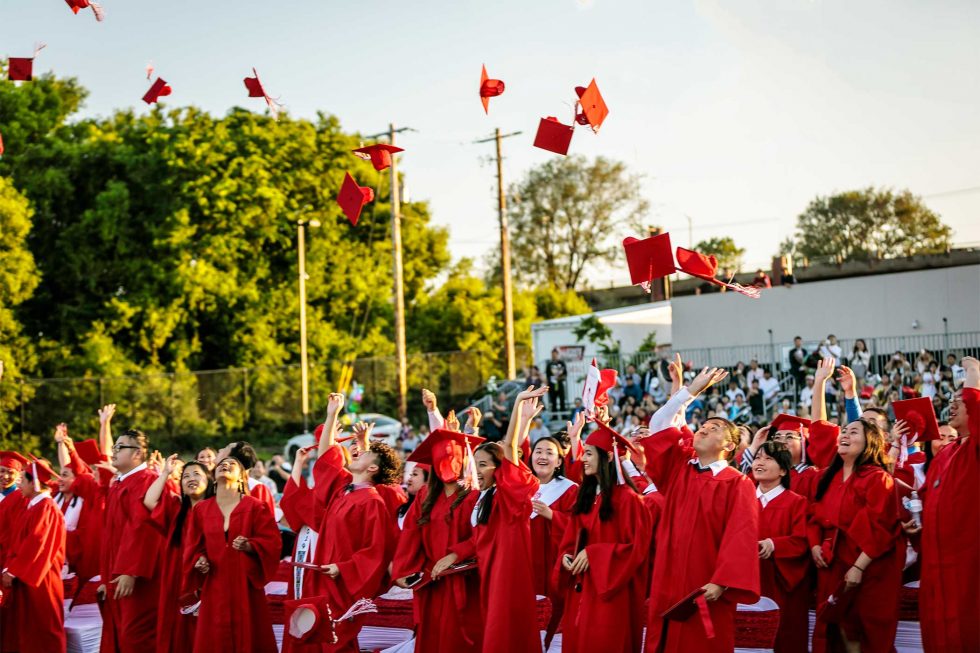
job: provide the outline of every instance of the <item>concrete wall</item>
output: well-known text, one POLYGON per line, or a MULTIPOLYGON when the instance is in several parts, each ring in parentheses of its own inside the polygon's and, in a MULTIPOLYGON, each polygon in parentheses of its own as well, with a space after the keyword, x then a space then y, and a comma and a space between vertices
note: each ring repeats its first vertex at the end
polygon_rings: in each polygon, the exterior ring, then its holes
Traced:
POLYGON ((751 345, 769 342, 769 328, 776 343, 787 342, 798 334, 807 341, 820 340, 831 332, 841 338, 899 336, 944 333, 943 317, 947 317, 949 333, 980 332, 980 264, 956 267, 805 283, 790 287, 779 287, 763 291, 761 299, 755 300, 730 292, 672 298, 672 344, 674 349, 751 345))

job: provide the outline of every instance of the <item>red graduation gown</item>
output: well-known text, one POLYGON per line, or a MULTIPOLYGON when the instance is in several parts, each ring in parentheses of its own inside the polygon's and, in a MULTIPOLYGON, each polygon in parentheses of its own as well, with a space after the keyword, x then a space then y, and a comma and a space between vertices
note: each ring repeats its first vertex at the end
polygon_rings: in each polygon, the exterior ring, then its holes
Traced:
POLYGON ((25 508, 12 532, 11 544, 6 556, 6 570, 16 578, 10 591, 11 595, 6 601, 15 617, 15 626, 12 635, 13 647, 3 649, 25 653, 62 653, 67 649, 64 628, 64 596, 61 572, 65 557, 66 540, 63 514, 46 492, 31 506, 25 508))
MULTIPOLYGON (((414 609, 417 626, 416 637, 416 650, 434 653, 466 653, 480 650, 484 624, 479 598, 479 575, 475 570, 447 576, 414 591, 414 609)), ((392 578, 402 578, 423 570, 430 570, 437 561, 449 554, 451 547, 472 537, 470 516, 480 493, 476 491, 469 492, 456 508, 450 509, 459 492, 447 497, 442 491, 433 505, 428 521, 421 525, 417 523, 428 493, 428 486, 421 489, 406 514, 392 566, 392 578)))
POLYGON ((224 517, 215 498, 205 499, 194 507, 184 552, 184 573, 192 577, 201 575, 193 566, 202 554, 208 559, 211 568, 204 576, 199 614, 193 649, 193 653, 278 653, 264 587, 277 571, 281 546, 281 538, 273 517, 264 503, 250 496, 243 496, 229 517, 229 529, 224 531, 224 517), (230 545, 239 536, 247 537, 255 551, 251 553, 236 550, 230 545))
MULTIPOLYGON (((0 501, 0 571, 6 566, 6 560, 8 553, 16 544, 13 540, 15 526, 27 503, 22 493, 16 487, 0 501)), ((16 617, 9 604, 5 601, 3 606, 0 606, 0 650, 6 651, 11 650, 14 644, 13 639, 16 627, 16 617)))
MULTIPOLYGON (((340 616, 358 599, 375 597, 389 587, 387 568, 392 558, 397 537, 396 526, 383 500, 374 487, 346 491, 353 478, 344 467, 345 460, 340 445, 335 445, 317 460, 314 467, 314 497, 323 510, 314 561, 317 565, 338 564, 341 573, 335 580, 321 573, 309 573, 304 579, 303 596, 326 596, 333 615, 340 616)), ((357 651, 357 635, 361 627, 362 616, 352 621, 346 621, 336 627, 338 643, 321 648, 295 647, 291 650, 357 651)))
POLYGON ((552 519, 546 519, 540 516, 535 516, 530 519, 535 591, 537 595, 557 597, 558 593, 553 590, 551 579, 556 560, 560 557, 558 551, 578 495, 578 486, 573 484, 569 487, 549 505, 553 513, 552 519))
POLYGON ((384 502, 393 520, 397 528, 398 514, 398 508, 409 500, 407 495, 400 485, 392 484, 390 485, 376 485, 375 489, 384 502))
POLYGON ((103 612, 102 653, 144 653, 155 650, 159 581, 158 561, 162 538, 147 521, 149 514, 142 502, 149 486, 156 480, 158 474, 144 468, 120 481, 112 480, 107 494, 102 537, 100 572, 107 594, 103 612), (113 597, 116 587, 111 581, 122 574, 134 576, 136 580, 132 594, 117 601, 113 597))
POLYGON ((184 546, 188 540, 192 515, 187 513, 184 520, 179 544, 173 544, 177 516, 181 507, 181 497, 167 488, 163 493, 157 506, 151 513, 149 523, 160 532, 164 538, 160 553, 160 586, 157 616, 157 653, 185 653, 192 650, 198 616, 180 614, 181 595, 200 588, 200 583, 191 586, 192 582, 200 580, 197 571, 185 576, 183 562, 184 546))
POLYGON ((646 651, 657 652, 663 635, 664 623, 660 615, 691 592, 710 582, 729 588, 719 600, 708 604, 715 632, 714 639, 708 639, 701 619, 697 614, 683 622, 668 622, 664 652, 730 652, 734 649, 736 603, 755 603, 759 596, 759 566, 749 562, 758 559, 758 517, 754 487, 748 478, 729 466, 716 475, 710 471, 700 472, 690 462, 695 453, 687 443, 693 437, 687 427, 683 429, 669 428, 656 435, 640 440, 647 459, 646 471, 665 498, 657 535, 657 550, 650 592, 650 611, 647 624, 646 651), (686 444, 677 443, 683 437, 686 444))
MULTIPOLYGON (((68 535, 68 543, 67 556, 70 569, 75 572, 80 584, 100 574, 101 544, 107 486, 99 483, 92 471, 77 456, 74 449, 69 449, 71 457, 69 465, 75 475, 75 479, 70 489, 71 494, 83 501, 76 529, 68 535)), ((98 473, 105 475, 107 483, 112 475, 100 469, 98 473)))
POLYGON ((947 446, 932 460, 923 489, 923 529, 921 533, 921 577, 919 597, 919 612, 924 648, 927 653, 980 651, 980 601, 978 597, 977 580, 980 576, 980 482, 980 391, 973 388, 964 388, 963 398, 968 414, 970 438, 947 446))
POLYGON ((462 560, 476 556, 480 572, 480 589, 485 625, 482 648, 483 653, 496 653, 504 651, 511 653, 541 653, 541 643, 536 613, 529 518, 531 511, 531 498, 538 489, 538 481, 526 466, 503 459, 495 474, 495 488, 492 508, 488 523, 476 525, 472 538, 453 547, 452 551, 462 560))
POLYGON ((808 584, 805 580, 811 559, 807 539, 807 516, 808 504, 805 498, 791 491, 784 491, 764 507, 758 501, 759 515, 759 540, 772 539, 775 549, 770 559, 760 559, 761 594, 775 600, 780 610, 780 621, 774 653, 808 653, 808 604, 810 593, 808 584))
POLYGON ((251 486, 249 491, 249 495, 264 504, 269 509, 270 513, 275 514, 275 503, 273 497, 267 486, 260 482, 255 481, 250 478, 249 483, 251 486))
MULTIPOLYGON (((864 653, 888 653, 893 651, 899 613, 899 599, 904 552, 897 547, 900 529, 898 498, 893 477, 886 470, 870 465, 864 465, 854 471, 845 483, 841 471, 836 472, 825 495, 811 506, 811 516, 808 529, 808 545, 812 547, 826 542, 833 552, 828 569, 817 569, 817 603, 818 607, 839 585, 862 551, 872 558, 855 593, 847 618, 841 625, 851 641, 859 640, 864 653)), ((813 650, 817 653, 827 650, 843 652, 843 644, 830 641, 837 638, 819 618, 814 631, 813 650)))
POLYGON ((566 608, 562 622, 562 653, 585 653, 600 645, 602 651, 612 653, 639 653, 642 647, 644 601, 648 584, 647 565, 652 535, 650 524, 652 517, 641 496, 624 484, 613 487, 613 514, 607 522, 599 518, 599 496, 589 513, 571 516, 560 546, 559 557, 554 569, 566 593, 566 608), (581 531, 587 532, 586 549, 590 567, 582 576, 571 576, 562 565, 560 557, 566 554, 574 558, 581 531), (575 582, 581 582, 581 592, 574 592, 575 582))

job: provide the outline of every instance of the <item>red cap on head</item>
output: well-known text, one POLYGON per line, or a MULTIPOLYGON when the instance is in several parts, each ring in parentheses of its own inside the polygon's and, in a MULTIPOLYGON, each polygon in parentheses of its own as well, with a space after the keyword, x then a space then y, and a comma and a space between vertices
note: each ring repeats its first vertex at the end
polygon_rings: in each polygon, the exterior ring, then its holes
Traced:
POLYGON ((59 476, 45 461, 32 456, 33 459, 27 469, 34 478, 36 487, 39 483, 50 486, 56 484, 59 476))
POLYGON ((569 125, 565 125, 560 122, 553 115, 540 120, 533 146, 562 155, 567 155, 573 132, 573 127, 569 125))
POLYGON ((581 106, 582 112, 576 115, 576 119, 579 124, 591 126, 594 132, 597 132, 608 115, 609 111, 605 102, 597 86, 594 77, 589 86, 583 89, 580 86, 575 89, 579 97, 579 105, 581 106))
POLYGON ((408 461, 430 465, 435 474, 445 483, 457 481, 461 477, 466 455, 466 448, 467 442, 473 450, 485 440, 481 437, 442 429, 436 429, 430 433, 408 457, 408 461))
POLYGON ((349 173, 345 173, 345 177, 341 187, 337 198, 337 202, 352 225, 356 226, 363 208, 368 203, 374 200, 374 191, 369 187, 360 187, 349 173))
POLYGON ((94 466, 101 462, 107 462, 110 458, 100 451, 97 441, 93 439, 88 439, 74 444, 75 450, 79 458, 89 466, 94 466))
POLYGON ((171 95, 172 91, 171 87, 161 78, 158 77, 147 92, 142 99, 145 103, 150 104, 157 102, 160 97, 171 95))
POLYGON ((909 440, 914 436, 920 441, 939 439, 939 427, 931 399, 927 397, 921 397, 912 399, 896 401, 891 404, 895 414, 896 420, 902 419, 909 425, 909 440))
POLYGON ((800 434, 805 438, 809 435, 810 420, 787 414, 779 414, 773 418, 770 427, 770 434, 773 435, 780 430, 793 431, 800 434))
POLYGON ((623 244, 631 277, 631 283, 635 285, 649 284, 652 280, 673 274, 676 270, 673 257, 673 251, 668 233, 663 233, 658 235, 643 239, 628 237, 624 239, 623 244))
POLYGON ((384 170, 391 166, 392 160, 392 154, 404 151, 402 148, 386 144, 377 144, 369 146, 363 147, 353 150, 353 152, 362 158, 371 161, 374 168, 378 171, 384 170))
POLYGON ((676 253, 676 260, 678 268, 689 275, 697 277, 720 287, 725 287, 752 298, 759 298, 761 294, 760 289, 753 287, 746 287, 734 282, 725 282, 715 278, 718 265, 715 255, 706 256, 700 253, 677 246, 676 253))
POLYGON ((485 65, 483 65, 482 69, 479 93, 486 114, 488 112, 489 98, 499 96, 504 92, 505 86, 503 80, 489 79, 485 65))
POLYGON ((22 472, 29 461, 26 457, 16 452, 10 451, 2 451, 0 454, 0 467, 4 467, 22 472))
POLYGON ((614 451, 613 443, 615 442, 620 456, 625 454, 627 450, 634 453, 638 453, 634 445, 625 438, 602 422, 596 422, 598 428, 587 436, 586 445, 594 446, 605 451, 612 455, 614 451))

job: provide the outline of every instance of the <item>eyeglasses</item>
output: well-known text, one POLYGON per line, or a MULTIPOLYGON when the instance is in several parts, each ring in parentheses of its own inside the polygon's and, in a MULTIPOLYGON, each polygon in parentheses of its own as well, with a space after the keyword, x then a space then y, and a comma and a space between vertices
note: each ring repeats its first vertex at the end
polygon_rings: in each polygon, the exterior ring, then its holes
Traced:
POLYGON ((773 442, 785 443, 792 440, 801 440, 802 438, 797 435, 777 435, 772 438, 773 442))
POLYGON ((114 444, 111 449, 114 452, 118 452, 123 449, 140 449, 140 446, 126 445, 114 444))

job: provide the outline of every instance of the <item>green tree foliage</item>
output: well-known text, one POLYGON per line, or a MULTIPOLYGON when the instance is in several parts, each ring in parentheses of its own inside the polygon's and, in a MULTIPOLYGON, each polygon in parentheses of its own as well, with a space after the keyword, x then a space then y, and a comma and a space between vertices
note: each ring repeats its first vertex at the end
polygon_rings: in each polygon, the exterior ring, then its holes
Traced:
POLYGON ((614 356, 620 354, 620 343, 613 339, 613 331, 601 321, 597 316, 593 314, 582 319, 580 323, 572 330, 577 342, 587 341, 597 346, 599 353, 605 356, 614 356))
POLYGON ((714 237, 700 242, 695 246, 695 250, 706 255, 714 255, 718 262, 719 270, 730 270, 734 272, 740 271, 745 250, 746 249, 738 247, 731 237, 726 236, 724 237, 714 237))
POLYGON ((941 221, 940 216, 924 205, 921 198, 906 190, 896 192, 886 189, 867 188, 814 199, 797 219, 796 252, 808 258, 833 257, 838 260, 884 258, 943 252, 949 249, 952 230, 941 221))
POLYGON ((512 262, 515 275, 529 285, 553 285, 562 290, 575 290, 584 280, 583 275, 589 265, 613 260, 622 253, 620 243, 627 230, 637 228, 649 205, 640 195, 639 177, 629 173, 625 164, 599 157, 592 161, 576 156, 554 158, 528 172, 523 179, 510 188, 509 214, 512 237, 512 262))

